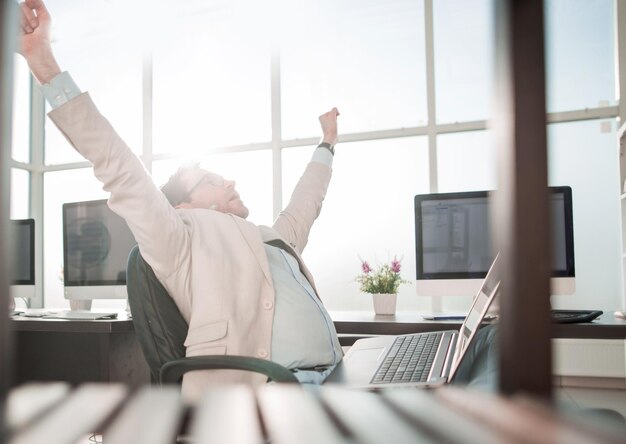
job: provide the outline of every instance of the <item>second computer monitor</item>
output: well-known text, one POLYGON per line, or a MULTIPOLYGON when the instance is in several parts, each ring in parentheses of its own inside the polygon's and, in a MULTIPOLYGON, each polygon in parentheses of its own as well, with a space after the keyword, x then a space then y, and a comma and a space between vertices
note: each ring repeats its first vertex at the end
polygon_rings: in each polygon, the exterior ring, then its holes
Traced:
MULTIPOLYGON (((488 191, 427 194, 415 196, 416 276, 417 295, 432 296, 461 295, 475 295, 495 256, 491 245, 490 216, 489 212, 490 200, 488 191)), ((552 294, 572 294, 575 290, 575 276, 574 243, 572 209, 572 193, 570 187, 550 187, 551 236, 552 242, 552 294)))
POLYGON ((136 242, 126 222, 109 208, 106 200, 68 203, 63 205, 63 250, 65 298, 81 300, 126 298, 126 266, 129 253, 136 242))
POLYGON ((9 226, 9 261, 10 297, 17 298, 29 299, 35 297, 36 293, 35 264, 35 223, 34 219, 25 219, 21 220, 11 220, 9 226))

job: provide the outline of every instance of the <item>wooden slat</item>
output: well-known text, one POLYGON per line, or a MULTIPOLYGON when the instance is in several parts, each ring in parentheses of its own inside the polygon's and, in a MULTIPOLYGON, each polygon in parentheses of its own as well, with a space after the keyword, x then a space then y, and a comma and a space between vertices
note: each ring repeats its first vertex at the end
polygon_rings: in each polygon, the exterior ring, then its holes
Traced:
POLYGON ((568 429, 569 433, 577 435, 581 441, 593 442, 597 444, 624 444, 626 441, 626 430, 623 423, 609 423, 613 418, 604 418, 597 416, 584 417, 584 409, 577 412, 572 411, 560 412, 552 408, 548 405, 533 398, 523 395, 513 396, 512 400, 518 409, 537 416, 552 423, 556 426, 568 429))
POLYGON ((567 424, 559 418, 553 410, 548 408, 530 408, 503 397, 465 389, 445 388, 447 389, 437 391, 436 395, 441 399, 468 417, 472 417, 481 422, 487 427, 504 432, 513 438, 524 443, 551 444, 587 444, 591 442, 598 444, 603 443, 624 443, 623 439, 615 440, 609 437, 584 432, 567 424))
POLYGON ((126 396, 127 389, 124 385, 110 384, 85 384, 76 389, 68 398, 55 409, 25 430, 12 437, 8 443, 13 444, 32 444, 36 443, 59 444, 73 444, 84 435, 98 431, 102 424, 126 396))
POLYGON ((114 422, 104 431, 104 441, 108 444, 124 444, 128 443, 139 444, 170 444, 176 441, 176 437, 184 411, 179 387, 146 388, 140 390, 124 408, 114 422))
POLYGON ((409 443, 437 443, 441 441, 424 431, 419 429, 391 409, 381 398, 378 394, 370 392, 354 390, 348 390, 337 387, 327 386, 321 393, 321 398, 334 413, 340 422, 344 424, 354 438, 354 442, 366 444, 409 443))
POLYGON ((317 399, 313 392, 316 387, 309 389, 299 386, 274 384, 260 387, 257 392, 257 397, 261 413, 261 417, 270 439, 273 444, 317 444, 322 443, 329 444, 353 442, 346 438, 332 421, 317 399))
MULTIPOLYGON (((429 391, 414 389, 391 389, 376 393, 333 386, 311 387, 275 384, 261 387, 255 393, 249 387, 233 386, 211 389, 191 415, 190 443, 221 443, 324 444, 451 443, 503 443, 580 444, 584 443, 611 444, 624 443, 623 433, 611 434, 606 430, 564 417, 548 405, 529 398, 507 398, 488 393, 450 387, 429 391)), ((144 388, 122 408, 128 390, 121 385, 87 384, 70 393, 63 384, 40 384, 13 390, 11 396, 13 409, 12 420, 18 427, 8 444, 74 444, 90 432, 104 432, 105 443, 166 444, 176 440, 184 410, 178 388, 144 388), (31 408, 25 404, 30 400, 37 404, 31 408)))
POLYGON ((440 441, 450 443, 485 444, 493 443, 498 444, 505 442, 512 444, 516 441, 500 431, 486 428, 481 424, 441 403, 431 391, 416 389, 414 390, 387 390, 380 395, 386 399, 403 415, 410 417, 420 427, 431 430, 432 434, 439 437, 440 441))
POLYGON ((233 386, 229 387, 210 389, 202 399, 190 424, 190 441, 200 443, 224 443, 235 444, 260 443, 264 442, 254 394, 251 388, 243 386, 233 386))
POLYGON ((60 382, 58 383, 34 383, 21 386, 11 391, 8 398, 7 405, 7 413, 6 418, 9 429, 14 433, 28 424, 32 422, 39 416, 61 402, 70 390, 69 384, 60 382))

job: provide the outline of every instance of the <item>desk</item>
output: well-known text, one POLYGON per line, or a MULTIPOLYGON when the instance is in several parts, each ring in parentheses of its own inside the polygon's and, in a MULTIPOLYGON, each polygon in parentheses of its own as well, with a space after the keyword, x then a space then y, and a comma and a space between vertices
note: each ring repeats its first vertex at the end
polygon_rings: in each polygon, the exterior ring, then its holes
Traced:
MULTIPOLYGON (((461 325, 461 321, 429 321, 422 319, 420 313, 414 312, 399 312, 392 316, 386 316, 374 315, 372 311, 331 311, 330 314, 338 334, 343 337, 342 345, 351 345, 359 335, 396 335, 443 330, 458 330, 461 325)), ((626 339, 626 320, 614 318, 613 310, 604 310, 604 314, 592 322, 577 324, 553 324, 553 338, 585 339, 626 339)))
POLYGON ((150 382, 149 370, 136 338, 132 321, 123 317, 113 320, 86 321, 16 317, 10 320, 10 327, 15 334, 16 380, 17 384, 32 381, 64 381, 74 384, 86 382, 121 382, 130 386, 136 387, 150 382))

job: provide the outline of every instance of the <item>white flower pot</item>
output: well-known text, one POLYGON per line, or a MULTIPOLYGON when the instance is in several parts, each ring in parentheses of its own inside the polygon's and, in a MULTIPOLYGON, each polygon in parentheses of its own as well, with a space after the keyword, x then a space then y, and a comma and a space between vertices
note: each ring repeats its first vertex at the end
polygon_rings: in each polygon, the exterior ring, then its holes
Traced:
POLYGON ((376 315, 394 315, 396 310, 397 294, 372 294, 374 306, 374 310, 376 315))

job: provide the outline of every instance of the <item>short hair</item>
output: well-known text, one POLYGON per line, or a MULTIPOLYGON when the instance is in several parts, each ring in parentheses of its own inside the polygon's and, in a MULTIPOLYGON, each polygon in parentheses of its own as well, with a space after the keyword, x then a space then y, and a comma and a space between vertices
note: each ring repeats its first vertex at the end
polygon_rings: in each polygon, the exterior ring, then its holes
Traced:
POLYGON ((171 176, 165 184, 161 186, 160 190, 166 197, 171 205, 175 207, 181 203, 188 200, 188 192, 182 179, 187 173, 200 169, 199 162, 194 162, 192 163, 184 164, 171 176))

